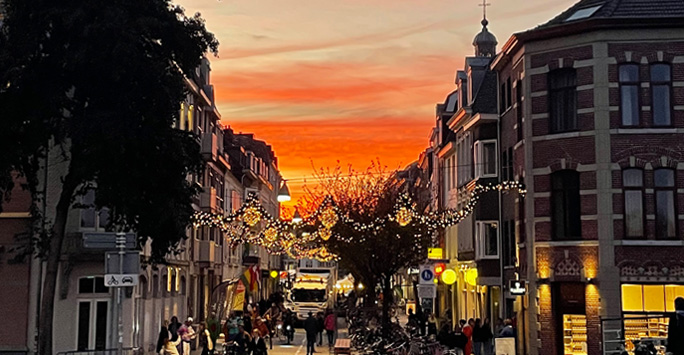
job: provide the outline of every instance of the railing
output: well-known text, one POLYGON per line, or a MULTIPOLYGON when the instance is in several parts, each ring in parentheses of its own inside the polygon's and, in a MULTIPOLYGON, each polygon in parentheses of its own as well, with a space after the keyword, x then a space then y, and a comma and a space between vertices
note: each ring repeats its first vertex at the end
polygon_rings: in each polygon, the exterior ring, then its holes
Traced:
MULTIPOLYGON (((72 351, 58 352, 57 355, 118 355, 118 349, 104 349, 102 350, 76 350, 72 351)), ((124 348, 122 354, 125 355, 140 355, 144 353, 142 348, 124 348)))

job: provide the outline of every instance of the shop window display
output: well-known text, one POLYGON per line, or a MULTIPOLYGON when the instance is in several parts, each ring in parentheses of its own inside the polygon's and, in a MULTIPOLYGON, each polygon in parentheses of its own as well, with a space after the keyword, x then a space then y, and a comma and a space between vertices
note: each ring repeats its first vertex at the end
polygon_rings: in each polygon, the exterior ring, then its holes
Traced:
POLYGON ((563 317, 564 341, 564 355, 587 355, 587 324, 586 315, 572 315, 564 314, 563 317))

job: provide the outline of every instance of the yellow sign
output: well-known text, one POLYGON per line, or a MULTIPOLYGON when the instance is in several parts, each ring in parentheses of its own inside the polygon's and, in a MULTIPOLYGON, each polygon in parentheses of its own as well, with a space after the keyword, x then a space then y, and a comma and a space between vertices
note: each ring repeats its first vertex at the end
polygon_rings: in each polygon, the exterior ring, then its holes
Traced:
POLYGON ((447 285, 451 285, 455 283, 457 279, 457 273, 452 269, 446 269, 441 275, 441 279, 443 283, 447 285))
POLYGON ((278 271, 274 270, 273 269, 270 273, 271 278, 275 279, 275 277, 276 279, 279 275, 278 271))
POLYGON ((443 249, 441 248, 428 248, 428 259, 443 259, 443 249))
POLYGON ((477 285, 478 271, 476 268, 471 268, 467 270, 465 274, 465 278, 467 283, 472 286, 476 286, 477 285))

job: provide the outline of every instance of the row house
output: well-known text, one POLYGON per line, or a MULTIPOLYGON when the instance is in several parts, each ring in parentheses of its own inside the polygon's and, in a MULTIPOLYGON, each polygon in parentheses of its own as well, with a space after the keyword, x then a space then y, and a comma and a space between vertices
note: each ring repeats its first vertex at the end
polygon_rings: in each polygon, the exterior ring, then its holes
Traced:
MULTIPOLYGON (((487 28, 488 22, 485 18, 482 22, 482 30, 473 41, 475 56, 465 58, 465 67, 457 72, 455 80, 456 88, 436 110, 436 127, 431 131, 429 152, 434 152, 431 168, 434 181, 430 189, 433 201, 430 210, 435 211, 464 209, 476 185, 497 184, 500 180, 498 153, 498 141, 500 134, 498 125, 497 76, 489 67, 496 52, 497 39, 487 28)), ((447 228, 439 238, 448 267, 457 270, 459 277, 454 285, 439 284, 436 310, 438 314, 454 319, 483 318, 499 318, 502 313, 502 271, 500 259, 501 251, 499 237, 500 224, 499 195, 493 192, 480 197, 480 202, 471 215, 459 224, 447 228), (449 316, 442 313, 448 310, 452 311, 449 316)))
POLYGON ((501 233, 505 276, 527 281, 527 294, 515 300, 520 351, 526 354, 618 354, 621 340, 632 350, 634 340, 649 338, 658 346, 667 335, 667 314, 674 310, 673 299, 684 295, 684 173, 684 2, 661 0, 583 0, 545 24, 510 37, 490 67, 498 74, 500 111, 500 170, 503 177, 525 182, 528 192, 524 199, 514 193, 502 195, 501 233))
MULTIPOLYGON (((176 315, 181 321, 192 316, 196 322, 204 320, 217 310, 215 292, 225 281, 236 279, 250 262, 248 253, 243 255, 241 246, 231 245, 217 228, 202 226, 189 228, 187 238, 179 246, 179 253, 169 254, 164 265, 143 265, 139 274, 139 285, 125 288, 123 305, 124 347, 154 352, 161 323, 176 315)), ((180 117, 174 124, 175 128, 195 133, 205 165, 204 173, 188 175, 188 180, 200 186, 201 192, 193 201, 194 210, 226 215, 232 213, 242 205, 249 189, 260 186, 251 179, 262 179, 269 187, 260 189, 262 202, 273 216, 278 216, 277 188, 282 180, 274 153, 265 143, 251 139, 232 141, 232 131, 224 129, 220 122, 221 118, 215 104, 213 87, 210 82, 210 63, 205 57, 196 71, 186 75, 187 96, 180 106, 180 117), (231 154, 236 150, 245 152, 245 158, 231 154)), ((87 234, 108 232, 108 210, 90 208, 72 208, 69 214, 60 266, 55 304, 53 345, 56 352, 80 350, 99 350, 115 348, 117 344, 117 310, 114 291, 104 286, 104 249, 85 248, 84 243, 87 234)), ((24 354, 34 351, 39 327, 37 323, 44 265, 36 258, 17 258, 18 252, 32 234, 41 231, 31 216, 31 196, 21 189, 18 181, 11 200, 3 203, 3 211, 0 216, 0 277, 6 285, 7 301, 0 305, 0 313, 12 318, 13 325, 7 336, 0 340, 0 353, 24 354)), ((60 172, 65 170, 67 164, 54 149, 44 164, 50 168, 40 173, 40 189, 47 190, 47 198, 35 203, 49 219, 60 190, 60 172)), ((263 258, 262 270, 278 265, 278 261, 265 255, 265 251, 256 249, 255 254, 263 258)), ((96 191, 90 191, 77 201, 83 205, 93 205, 96 191)), ((143 260, 151 254, 150 243, 141 247, 143 260)))

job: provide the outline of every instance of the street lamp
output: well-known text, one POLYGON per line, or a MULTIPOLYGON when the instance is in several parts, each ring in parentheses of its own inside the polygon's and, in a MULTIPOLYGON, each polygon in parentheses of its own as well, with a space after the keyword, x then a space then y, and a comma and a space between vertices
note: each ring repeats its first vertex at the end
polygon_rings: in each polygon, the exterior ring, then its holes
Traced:
POLYGON ((297 207, 293 216, 292 221, 294 223, 298 223, 302 222, 303 219, 302 218, 298 211, 297 207))
POLYGON ((277 200, 279 202, 286 202, 291 200, 289 189, 286 183, 286 180, 283 180, 283 182, 280 188, 278 193, 277 200))

